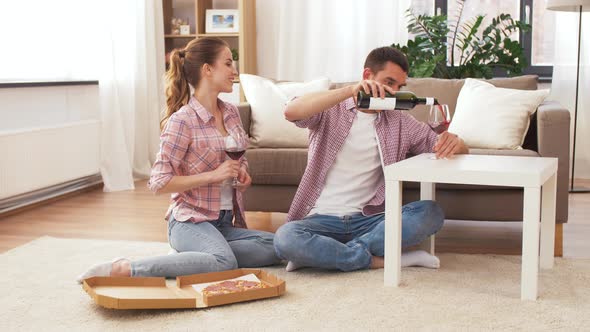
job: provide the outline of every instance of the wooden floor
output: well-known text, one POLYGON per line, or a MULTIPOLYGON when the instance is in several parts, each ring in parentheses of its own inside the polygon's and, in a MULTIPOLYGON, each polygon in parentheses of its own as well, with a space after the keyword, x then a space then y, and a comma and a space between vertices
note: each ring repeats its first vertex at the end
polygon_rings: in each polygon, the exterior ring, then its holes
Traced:
MULTIPOLYGON (((163 217, 168 205, 168 195, 155 196, 147 190, 145 181, 138 181, 135 191, 105 193, 98 189, 60 200, 28 210, 0 218, 0 253, 45 235, 68 238, 87 238, 150 241, 159 241, 166 242, 166 226, 163 217)), ((440 252, 519 254, 521 249, 522 222, 473 222, 449 220, 437 236, 436 250, 440 252)), ((569 221, 563 228, 564 257, 590 258, 590 207, 590 194, 570 194, 569 203, 569 221)), ((284 222, 285 214, 273 213, 248 212, 247 216, 249 227, 263 230, 274 231, 284 222)), ((585 185, 590 186, 590 180, 585 185)))

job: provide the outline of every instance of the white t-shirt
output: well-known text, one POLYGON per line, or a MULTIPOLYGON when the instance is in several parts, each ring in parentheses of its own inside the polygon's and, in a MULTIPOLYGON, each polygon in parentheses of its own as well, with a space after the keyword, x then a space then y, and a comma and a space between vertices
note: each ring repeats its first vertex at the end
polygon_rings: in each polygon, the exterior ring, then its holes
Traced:
POLYGON ((383 180, 383 171, 375 127, 374 123, 378 114, 369 114, 358 111, 348 135, 331 168, 328 172, 325 185, 318 199, 309 214, 324 214, 341 216, 361 212, 363 207, 370 201, 377 191, 379 183, 383 180))
MULTIPOLYGON (((222 182, 221 187, 221 191, 220 210, 233 210, 233 187, 232 185, 233 179, 230 178, 222 182)), ((226 156, 226 160, 231 158, 226 156)))

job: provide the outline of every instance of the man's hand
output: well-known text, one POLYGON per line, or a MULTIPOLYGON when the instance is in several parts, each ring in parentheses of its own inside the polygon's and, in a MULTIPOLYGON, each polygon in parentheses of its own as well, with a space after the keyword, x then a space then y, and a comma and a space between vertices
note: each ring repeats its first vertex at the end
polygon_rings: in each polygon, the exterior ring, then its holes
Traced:
POLYGON ((239 182, 237 186, 236 184, 236 189, 240 191, 240 192, 244 192, 251 184, 252 180, 250 176, 247 171, 246 167, 244 166, 239 169, 238 180, 239 182))
POLYGON ((366 93, 376 98, 385 98, 385 93, 386 91, 394 95, 396 91, 390 87, 373 80, 362 80, 356 84, 351 86, 352 88, 351 93, 355 99, 358 93, 362 89, 366 93))
POLYGON ((439 135, 437 141, 434 146, 434 150, 437 159, 448 158, 452 157, 455 154, 461 154, 468 153, 468 148, 465 144, 463 140, 455 134, 445 131, 439 135))

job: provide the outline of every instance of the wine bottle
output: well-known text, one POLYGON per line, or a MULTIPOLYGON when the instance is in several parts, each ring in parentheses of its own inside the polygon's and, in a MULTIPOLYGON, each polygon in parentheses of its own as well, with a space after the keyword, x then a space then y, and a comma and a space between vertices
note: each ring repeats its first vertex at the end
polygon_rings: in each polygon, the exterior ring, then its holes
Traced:
POLYGON ((357 107, 361 109, 382 110, 409 110, 418 105, 439 105, 438 101, 434 98, 430 97, 426 98, 417 97, 413 92, 407 91, 399 91, 392 95, 386 91, 384 99, 376 98, 371 95, 367 94, 362 90, 357 94, 357 107))

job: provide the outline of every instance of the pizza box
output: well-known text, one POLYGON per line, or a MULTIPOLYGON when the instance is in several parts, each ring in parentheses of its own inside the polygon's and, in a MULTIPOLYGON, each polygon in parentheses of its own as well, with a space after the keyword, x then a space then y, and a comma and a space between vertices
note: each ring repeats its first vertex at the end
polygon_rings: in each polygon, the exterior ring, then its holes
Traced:
POLYGON ((237 269, 226 271, 180 276, 173 280, 167 280, 163 277, 94 277, 83 280, 83 288, 96 303, 102 307, 116 309, 159 309, 182 308, 201 308, 210 307, 233 303, 280 296, 286 292, 286 282, 271 274, 259 269, 237 269), (268 287, 264 288, 252 289, 234 293, 211 295, 206 296, 194 289, 192 285, 226 280, 244 276, 253 274, 268 287))

